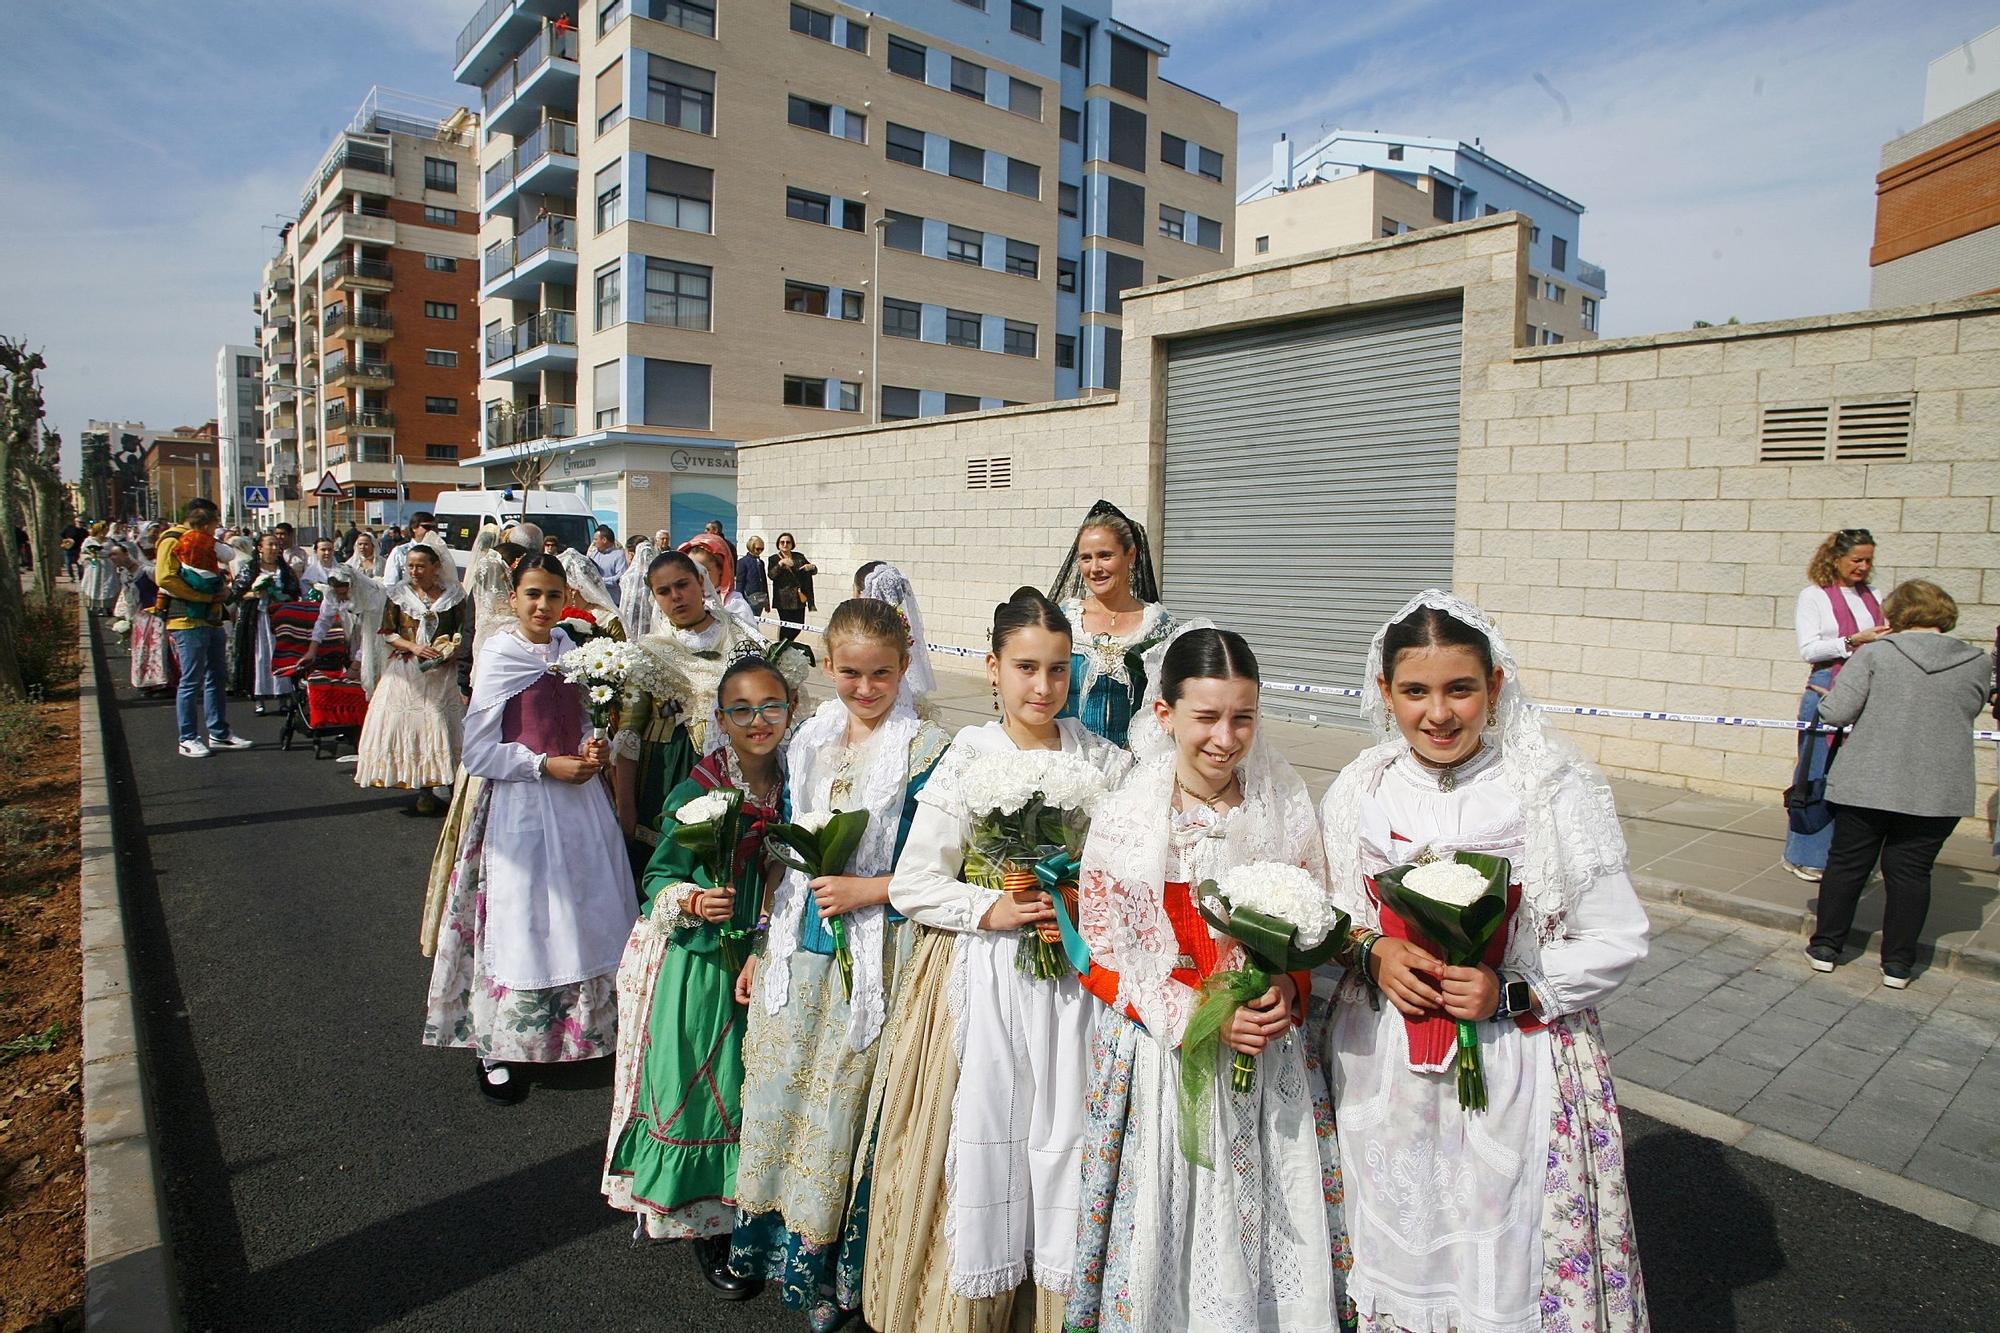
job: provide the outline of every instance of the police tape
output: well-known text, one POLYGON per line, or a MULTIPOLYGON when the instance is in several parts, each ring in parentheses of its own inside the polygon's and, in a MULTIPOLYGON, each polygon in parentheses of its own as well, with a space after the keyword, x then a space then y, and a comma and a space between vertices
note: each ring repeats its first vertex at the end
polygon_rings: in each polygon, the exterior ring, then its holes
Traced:
MULTIPOLYGON (((1804 731, 1831 732, 1839 728, 1797 720, 1744 717, 1727 715, 1539 703, 1532 705, 1547 715, 1727 726, 1799 732, 1804 731)), ((1261 681, 1262 693, 1359 700, 1365 697, 1362 689, 1279 681, 1261 681)), ((984 659, 986 650, 934 643, 927 644, 930 652, 965 659, 984 659)), ((820 635, 824 628, 801 622, 789 622, 766 616, 758 622, 820 635)), ((1300 715, 1313 722, 1347 723, 1354 720, 1354 715, 1307 713, 1300 715)), ((2000 730, 1974 730, 1975 741, 2000 741, 2000 730)))

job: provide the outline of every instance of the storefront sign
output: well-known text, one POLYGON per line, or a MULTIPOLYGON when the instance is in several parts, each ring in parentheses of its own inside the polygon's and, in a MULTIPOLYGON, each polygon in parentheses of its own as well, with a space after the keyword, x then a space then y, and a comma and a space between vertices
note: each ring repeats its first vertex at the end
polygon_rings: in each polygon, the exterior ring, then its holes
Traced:
POLYGON ((738 471, 734 450, 702 450, 674 449, 670 455, 670 465, 674 472, 705 472, 734 474, 738 471))

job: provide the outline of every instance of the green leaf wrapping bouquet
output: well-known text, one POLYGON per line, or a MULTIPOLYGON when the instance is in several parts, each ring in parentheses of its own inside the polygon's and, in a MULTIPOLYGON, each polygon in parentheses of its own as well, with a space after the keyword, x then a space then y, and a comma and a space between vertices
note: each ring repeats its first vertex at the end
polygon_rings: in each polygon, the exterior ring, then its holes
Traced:
MULTIPOLYGON (((682 805, 674 814, 676 825, 672 832, 674 840, 697 856, 708 882, 700 887, 709 888, 734 887, 737 855, 741 837, 741 792, 732 788, 717 788, 682 805)), ((740 970, 743 962, 743 944, 753 932, 743 924, 747 909, 753 921, 757 905, 745 903, 744 895, 738 893, 731 919, 716 926, 725 963, 732 972, 740 970)))
MULTIPOLYGON (((1506 858, 1459 851, 1450 857, 1392 867, 1372 877, 1376 893, 1383 903, 1422 937, 1421 941, 1451 966, 1466 967, 1477 964, 1506 918, 1512 867, 1506 858)), ((1477 1023, 1457 1019, 1456 1083, 1459 1105, 1467 1111, 1485 1111, 1487 1094, 1479 1050, 1477 1023)))
MULTIPOLYGON (((772 826, 766 832, 768 850, 775 859, 810 879, 843 874, 859 846, 870 819, 869 811, 863 809, 837 812, 816 812, 797 817, 794 822, 772 826)), ((847 998, 852 999, 853 959, 844 917, 834 916, 826 924, 835 946, 835 955, 847 998)))

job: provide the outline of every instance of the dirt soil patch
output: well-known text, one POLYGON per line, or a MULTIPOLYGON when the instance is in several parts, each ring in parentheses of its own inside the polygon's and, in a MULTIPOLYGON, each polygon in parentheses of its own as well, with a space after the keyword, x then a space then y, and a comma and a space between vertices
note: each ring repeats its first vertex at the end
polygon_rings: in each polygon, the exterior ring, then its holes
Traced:
POLYGON ((81 1328, 85 1248, 80 969, 79 692, 72 680, 33 702, 0 701, 0 917, 0 1275, 0 1333, 48 1333, 81 1328))

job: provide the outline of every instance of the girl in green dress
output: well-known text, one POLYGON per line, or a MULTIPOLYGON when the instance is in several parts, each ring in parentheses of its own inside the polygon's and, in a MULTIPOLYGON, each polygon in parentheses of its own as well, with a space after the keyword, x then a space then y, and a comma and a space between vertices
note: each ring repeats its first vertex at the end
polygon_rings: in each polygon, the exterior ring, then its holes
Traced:
POLYGON ((712 1289, 728 1300, 748 1299, 763 1283, 730 1275, 727 1250, 734 1221, 743 1062, 744 1008, 733 998, 737 973, 757 924, 766 883, 765 829, 782 818, 784 781, 779 756, 794 701, 785 679, 764 658, 748 657, 733 663, 721 677, 716 708, 728 743, 699 763, 664 799, 659 840, 640 883, 646 904, 628 943, 617 981, 621 1027, 638 1036, 621 1045, 602 1190, 613 1207, 637 1214, 642 1232, 654 1238, 693 1239, 696 1262, 712 1289), (675 812, 717 789, 741 792, 741 837, 732 885, 713 886, 699 856, 675 839, 675 812))

